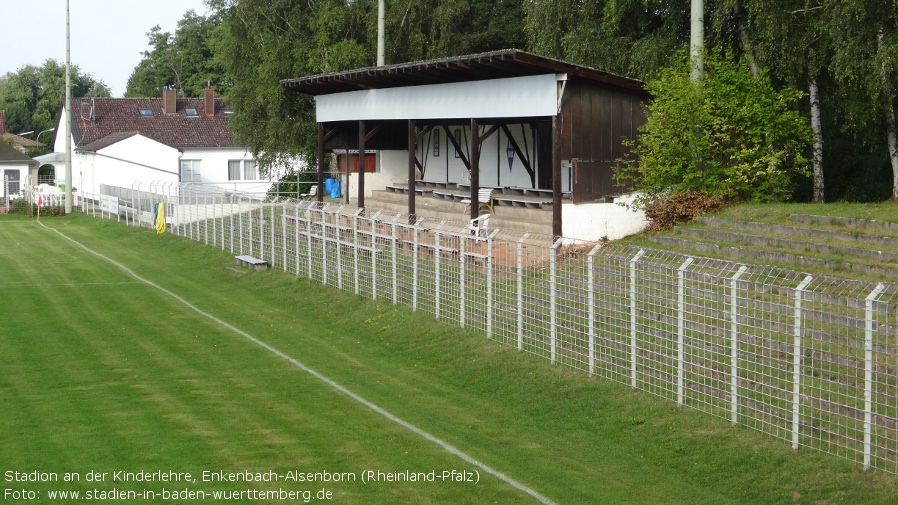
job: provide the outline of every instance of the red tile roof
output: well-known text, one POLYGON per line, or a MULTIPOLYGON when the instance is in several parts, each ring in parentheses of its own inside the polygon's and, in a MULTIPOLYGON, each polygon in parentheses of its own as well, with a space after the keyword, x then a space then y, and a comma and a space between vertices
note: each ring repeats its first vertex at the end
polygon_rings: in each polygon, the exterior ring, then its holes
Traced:
POLYGON ((9 143, 22 148, 34 147, 38 147, 43 145, 33 140, 17 135, 10 133, 6 132, 4 133, 0 133, 0 137, 1 137, 9 143))
POLYGON ((136 133, 176 149, 201 148, 237 147, 227 126, 229 116, 225 114, 225 105, 222 99, 215 99, 215 110, 212 116, 206 116, 203 98, 177 99, 175 113, 163 113, 163 98, 72 98, 73 136, 76 148, 104 146, 136 133), (195 109, 198 116, 187 116, 186 109, 195 109), (141 115, 141 109, 151 110, 153 115, 141 115), (112 134, 112 138, 98 143, 112 134))

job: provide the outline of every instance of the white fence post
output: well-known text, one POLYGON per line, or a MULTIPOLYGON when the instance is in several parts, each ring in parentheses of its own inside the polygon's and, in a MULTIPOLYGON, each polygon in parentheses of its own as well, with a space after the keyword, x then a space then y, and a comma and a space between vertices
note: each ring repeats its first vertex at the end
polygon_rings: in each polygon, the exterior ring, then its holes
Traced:
POLYGON ((390 242, 391 246, 392 274, 392 302, 394 305, 398 304, 398 264, 397 253, 399 237, 397 236, 396 227, 396 221, 398 215, 390 222, 391 234, 391 238, 390 242))
POLYGON ((747 270, 747 266, 742 265, 730 280, 730 315, 731 363, 730 407, 731 411, 731 424, 738 424, 738 409, 739 401, 738 390, 739 374, 738 361, 739 357, 738 346, 738 280, 747 270))
POLYGON ((353 239, 356 246, 353 249, 354 281, 355 291, 355 295, 360 295, 360 286, 359 263, 359 224, 360 214, 365 211, 363 208, 359 208, 353 215, 353 239))
MULTIPOLYGON (((338 289, 343 289, 343 245, 341 225, 342 210, 344 206, 341 205, 334 214, 334 225, 336 254, 337 284, 338 289)), ((357 247, 358 243, 354 243, 352 246, 357 247)))
POLYGON ((461 328, 465 328, 466 308, 466 246, 467 238, 462 232, 459 235, 459 317, 459 323, 461 328))
POLYGON ((683 406, 685 399, 684 389, 685 369, 684 365, 685 345, 685 271, 695 260, 691 257, 687 257, 678 269, 677 274, 677 278, 678 282, 677 287, 677 402, 678 406, 683 406))
POLYGON ((588 364, 589 376, 595 375, 595 345, 596 341, 595 320, 595 284, 594 257, 602 247, 603 243, 598 243, 590 252, 587 257, 588 306, 588 364))
POLYGON ((294 252, 295 266, 294 271, 296 276, 299 277, 300 265, 300 255, 299 242, 300 230, 299 226, 300 220, 300 203, 297 202, 294 213, 294 227, 293 231, 294 237, 294 252))
POLYGON ((560 247, 563 240, 559 238, 551 247, 550 262, 550 362, 554 364, 557 359, 557 257, 557 251, 560 247))
POLYGON ((530 235, 530 233, 525 233, 518 241, 516 246, 517 266, 517 341, 518 350, 523 350, 523 244, 530 235))
POLYGON ((494 265, 493 256, 494 238, 499 232, 499 230, 494 230, 487 239, 487 323, 487 339, 493 339, 493 308, 494 304, 493 299, 493 269, 494 265))
POLYGON ((418 307, 418 279, 419 257, 419 228, 424 218, 418 218, 413 226, 413 258, 412 277, 413 275, 412 284, 412 310, 416 312, 418 307))
POLYGON ((285 200, 285 203, 281 204, 281 217, 280 221, 281 225, 282 257, 282 263, 283 271, 288 272, 288 266, 287 259, 288 261, 287 248, 287 235, 286 220, 285 216, 287 215, 287 203, 285 200))
POLYGON ((865 298, 865 335, 864 348, 865 352, 864 367, 864 426, 863 453, 863 467, 865 471, 871 467, 872 441, 872 393, 873 371, 873 328, 874 302, 885 289, 885 284, 879 283, 871 293, 865 298))
POLYGON ((313 229, 312 220, 313 213, 312 208, 312 204, 308 204, 306 207, 307 222, 306 220, 306 238, 307 270, 307 276, 309 280, 313 280, 313 264, 312 241, 312 233, 313 229))
POLYGON ((807 276, 799 285, 795 291, 794 322, 793 368, 792 430, 792 449, 798 449, 799 445, 800 415, 801 368, 802 360, 802 316, 801 312, 802 298, 802 293, 813 280, 813 276, 807 276))
POLYGON ((322 235, 322 252, 321 261, 322 283, 323 285, 327 285, 328 281, 327 258, 327 249, 329 237, 328 234, 328 228, 327 218, 325 213, 325 209, 319 209, 322 235))
POLYGON ((441 221, 436 228, 434 235, 435 243, 434 251, 435 289, 434 295, 435 311, 435 319, 440 319, 441 286, 441 274, 440 270, 441 260, 440 243, 441 227, 444 225, 445 221, 441 221))
POLYGON ((265 249, 265 216, 264 214, 265 204, 264 202, 260 202, 258 224, 259 222, 259 255, 260 259, 264 259, 265 249))
MULTIPOLYGON (((275 239, 276 235, 275 206, 278 205, 274 202, 270 204, 269 231, 270 229, 271 256, 270 254, 272 263, 274 263, 276 256, 276 241, 275 239)), ((205 220, 208 224, 208 215, 205 220)))
POLYGON ((637 307, 636 276, 636 265, 640 258, 645 254, 645 250, 640 249, 630 261, 630 352, 631 356, 630 363, 630 369, 631 387, 637 388, 637 360, 638 356, 637 349, 637 307))
POLYGON ((236 235, 239 241, 239 254, 246 254, 245 250, 244 225, 243 197, 238 197, 238 225, 236 230, 236 235))

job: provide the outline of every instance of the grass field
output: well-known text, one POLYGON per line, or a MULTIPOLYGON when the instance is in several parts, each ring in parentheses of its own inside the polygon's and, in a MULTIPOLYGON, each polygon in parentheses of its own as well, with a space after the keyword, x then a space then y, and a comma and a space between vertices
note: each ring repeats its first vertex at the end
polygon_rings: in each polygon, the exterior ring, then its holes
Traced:
POLYGON ((37 222, 16 216, 0 216, 0 489, 0 503, 23 503, 31 492, 45 503, 75 503, 50 496, 59 489, 110 497, 113 490, 160 493, 154 497, 113 501, 163 503, 162 491, 206 491, 210 496, 180 502, 292 503, 377 504, 549 503, 570 504, 891 504, 898 502, 898 479, 809 451, 791 451, 786 444, 693 411, 656 400, 619 385, 590 379, 387 303, 375 303, 278 272, 239 270, 229 254, 179 238, 78 215, 37 222), (202 482, 203 472, 343 474, 344 482, 202 482), (478 481, 361 482, 369 470, 391 477, 452 471, 476 473, 478 481), (190 472, 196 482, 115 482, 115 472, 190 472), (212 491, 310 491, 288 500, 276 495, 256 499, 244 492, 235 500, 215 499, 212 491), (59 482, 22 482, 34 475, 57 476, 59 482), (105 475, 100 482, 89 482, 90 475, 105 475), (64 482, 67 473, 81 480, 64 482))

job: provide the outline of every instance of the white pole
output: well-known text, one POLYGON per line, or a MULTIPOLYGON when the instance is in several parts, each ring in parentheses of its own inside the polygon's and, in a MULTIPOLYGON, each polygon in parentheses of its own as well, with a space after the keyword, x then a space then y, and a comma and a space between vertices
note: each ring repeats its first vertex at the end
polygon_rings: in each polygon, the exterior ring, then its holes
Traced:
POLYGON ((551 247, 550 264, 550 356, 550 361, 553 365, 557 359, 557 313, 558 309, 557 304, 557 252, 563 241, 559 238, 551 247))
POLYGON ((595 342, 596 338, 595 323, 595 287, 594 256, 602 247, 602 243, 598 243, 591 251, 588 255, 587 259, 588 299, 588 360, 589 375, 593 376, 595 372, 595 342))
POLYGON ((864 470, 868 470, 871 466, 872 444, 872 394, 873 372, 873 330, 874 302, 885 289, 885 284, 879 283, 876 287, 867 297, 865 303, 865 336, 864 347, 865 351, 864 368, 864 414, 863 463, 864 470))
POLYGON ((731 371, 730 375, 731 379, 731 423, 735 425, 738 421, 738 411, 739 401, 738 396, 739 372, 738 361, 739 357, 738 334, 738 280, 747 270, 747 266, 742 265, 731 279, 730 305, 731 329, 731 371))
POLYGON ((796 451, 799 447, 800 423, 800 406, 802 352, 802 293, 813 280, 813 276, 807 276, 799 285, 795 291, 794 324, 793 365, 792 434, 792 449, 796 451))
POLYGON ((377 48, 377 66, 385 66, 385 0, 378 0, 378 25, 377 48))
POLYGON ((64 194, 65 212, 67 215, 72 213, 72 171, 71 148, 71 138, 72 134, 71 125, 72 110, 71 105, 71 91, 70 72, 71 68, 70 47, 70 27, 69 0, 66 0, 66 58, 65 81, 66 91, 65 95, 66 125, 65 180, 65 190, 64 194))
POLYGON ((677 333, 677 402, 678 406, 683 406, 685 402, 685 390, 684 386, 685 378, 685 274, 686 270, 694 261, 693 257, 688 257, 678 269, 678 280, 677 303, 678 316, 677 333))
POLYGON ((704 13, 704 0, 691 0, 691 29, 690 52, 693 67, 691 73, 693 80, 697 81, 702 78, 703 70, 704 23, 703 15, 704 13))
POLYGON ((637 253, 630 261, 630 355, 630 371, 631 387, 637 388, 637 364, 638 360, 637 345, 637 301, 638 303, 637 293, 636 264, 645 253, 645 250, 640 249, 637 253))
POLYGON ((517 329, 517 344, 518 350, 523 350, 523 242, 529 237, 530 233, 525 233, 517 243, 517 329))

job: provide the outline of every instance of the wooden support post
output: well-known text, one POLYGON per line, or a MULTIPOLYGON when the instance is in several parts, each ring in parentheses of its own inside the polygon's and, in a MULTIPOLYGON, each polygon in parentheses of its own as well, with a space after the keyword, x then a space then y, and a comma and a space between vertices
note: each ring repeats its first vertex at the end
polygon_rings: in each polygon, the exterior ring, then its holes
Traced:
POLYGON ((364 186, 365 152, 366 130, 365 121, 361 120, 359 121, 358 142, 358 187, 357 206, 360 208, 364 208, 364 186))
POLYGON ((561 237, 562 233, 562 207, 561 203, 562 193, 561 152, 563 120, 560 113, 552 118, 552 159, 551 163, 552 171, 552 181, 553 199, 552 210, 553 214, 552 219, 552 232, 555 239, 561 237))
POLYGON ((318 186, 316 194, 316 198, 318 202, 323 202, 324 190, 324 156, 325 130, 324 123, 320 122, 318 124, 318 152, 317 181, 318 186))
POLYGON ((410 222, 414 222, 415 218, 416 182, 416 165, 417 161, 416 152, 417 138, 415 121, 410 119, 408 122, 408 132, 407 136, 408 144, 408 186, 409 192, 408 207, 408 211, 410 222))
POLYGON ((479 205, 478 192, 480 185, 480 165, 479 167, 481 144, 481 139, 479 135, 479 128, 478 121, 472 117, 470 122, 471 128, 471 137, 472 137, 470 149, 471 177, 470 200, 471 200, 470 213, 470 219, 476 219, 479 215, 479 205))

